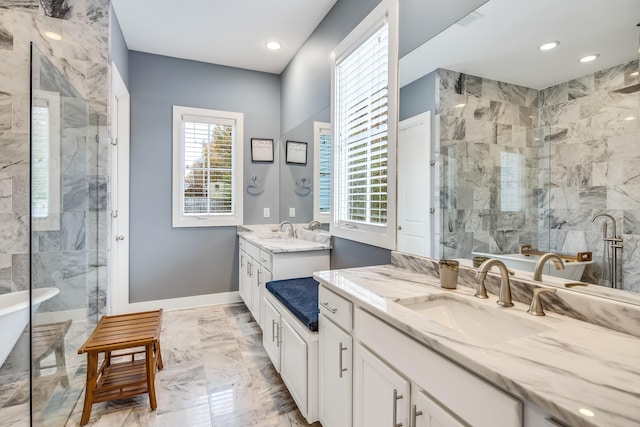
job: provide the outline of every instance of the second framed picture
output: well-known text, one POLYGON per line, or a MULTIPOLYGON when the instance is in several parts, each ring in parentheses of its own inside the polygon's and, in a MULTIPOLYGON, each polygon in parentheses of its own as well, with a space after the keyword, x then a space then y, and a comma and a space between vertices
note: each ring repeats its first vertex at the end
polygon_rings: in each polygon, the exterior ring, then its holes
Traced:
POLYGON ((290 164, 294 164, 307 165, 307 142, 287 141, 286 143, 286 163, 290 164))

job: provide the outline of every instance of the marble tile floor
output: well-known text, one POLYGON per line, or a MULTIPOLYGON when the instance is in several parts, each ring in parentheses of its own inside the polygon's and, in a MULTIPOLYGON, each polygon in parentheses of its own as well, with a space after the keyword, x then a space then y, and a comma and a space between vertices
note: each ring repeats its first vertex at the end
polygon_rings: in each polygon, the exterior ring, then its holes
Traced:
MULTIPOLYGON (((159 426, 290 427, 308 426, 272 365, 262 346, 262 332, 243 303, 166 312, 163 316, 163 327, 161 339, 164 368, 157 374, 156 385, 158 407, 156 411, 149 409, 148 395, 141 395, 133 398, 94 404, 88 425, 113 427, 126 426, 159 426)), ((65 426, 79 426, 84 396, 82 394, 65 426)), ((312 425, 319 427, 319 422, 312 425)))

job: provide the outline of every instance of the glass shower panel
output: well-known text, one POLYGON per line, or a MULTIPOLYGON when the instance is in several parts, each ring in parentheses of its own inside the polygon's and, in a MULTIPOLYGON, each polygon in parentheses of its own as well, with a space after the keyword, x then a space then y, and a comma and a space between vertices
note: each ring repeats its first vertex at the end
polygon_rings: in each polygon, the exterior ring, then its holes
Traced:
POLYGON ((31 141, 31 284, 32 315, 30 324, 31 340, 31 397, 33 425, 65 426, 82 392, 85 382, 85 359, 76 353, 79 347, 97 322, 96 305, 98 282, 99 250, 98 233, 101 185, 99 178, 98 116, 56 67, 36 48, 32 46, 31 141))
POLYGON ((544 218, 543 214, 548 207, 549 164, 549 144, 545 138, 545 128, 531 128, 516 132, 499 133, 496 127, 496 133, 491 137, 478 140, 459 140, 441 141, 440 157, 442 166, 441 203, 442 233, 440 253, 443 258, 472 258, 475 252, 498 254, 517 253, 521 244, 531 245, 535 248, 549 247, 549 234, 540 223, 544 218))

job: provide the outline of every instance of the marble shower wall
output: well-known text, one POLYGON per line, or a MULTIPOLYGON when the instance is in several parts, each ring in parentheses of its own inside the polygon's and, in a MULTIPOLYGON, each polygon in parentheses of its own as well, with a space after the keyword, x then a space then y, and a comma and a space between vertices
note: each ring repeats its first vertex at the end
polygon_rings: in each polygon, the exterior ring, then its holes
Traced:
POLYGON ((540 188, 540 149, 543 144, 538 125, 539 94, 537 90, 446 70, 438 69, 436 81, 437 110, 436 115, 436 141, 440 141, 439 156, 442 165, 440 198, 442 231, 441 240, 443 257, 470 257, 472 251, 503 253, 517 251, 519 243, 531 243, 538 238, 537 230, 539 213, 537 196, 540 188), (505 173, 507 163, 514 166, 519 193, 509 197, 500 188, 501 174, 505 173))
POLYGON ((617 218, 617 233, 625 239, 621 274, 624 278, 624 289, 640 292, 640 281, 634 280, 640 270, 640 93, 623 94, 612 91, 638 83, 638 61, 633 61, 542 90, 528 88, 440 69, 437 74, 437 95, 436 136, 442 168, 442 181, 439 193, 442 219, 441 254, 445 257, 469 257, 472 251, 501 253, 516 252, 520 243, 533 244, 537 249, 571 254, 583 251, 593 251, 596 263, 586 269, 583 281, 602 283, 602 260, 604 249, 600 219, 594 224, 591 220, 596 213, 607 213, 617 218), (520 208, 510 212, 503 210, 500 187, 501 151, 520 154, 521 184, 520 208))
MULTIPOLYGON (((107 120, 109 85, 109 0, 67 0, 62 2, 49 0, 22 0, 0 3, 0 294, 29 288, 29 142, 30 92, 29 87, 30 41, 47 56, 78 93, 87 100, 99 117, 93 124, 103 140, 107 141, 107 120), (45 36, 48 31, 62 36, 62 40, 53 40, 45 36)), ((72 205, 85 202, 77 199, 84 189, 95 190, 97 211, 83 220, 72 218, 74 209, 62 217, 61 231, 34 235, 34 275, 38 278, 37 285, 59 284, 67 277, 79 277, 78 273, 86 273, 87 281, 95 284, 85 289, 84 306, 89 308, 90 314, 104 313, 106 305, 107 214, 108 144, 104 141, 86 154, 90 159, 87 164, 96 166, 85 171, 85 177, 70 181, 72 173, 63 171, 63 186, 62 203, 72 205), (87 222, 95 229, 100 225, 99 232, 86 235, 87 222), (82 246, 82 253, 66 250, 82 246)), ((73 132, 70 124, 66 132, 73 132)), ((70 144, 72 139, 64 138, 70 144)), ((74 282, 73 287, 81 286, 74 282)))
MULTIPOLYGON (((550 230, 550 250, 568 253, 587 250, 594 252, 596 263, 586 270, 583 280, 600 284, 602 273, 601 261, 604 251, 601 219, 592 222, 593 215, 606 212, 617 219, 617 232, 624 240, 622 271, 625 289, 640 292, 640 282, 637 278, 640 271, 640 123, 640 93, 623 94, 612 91, 638 82, 638 60, 551 87, 541 91, 540 121, 542 126, 553 126, 556 130, 545 135, 551 150, 551 175, 540 206, 545 210, 540 222, 550 230)), ((605 282, 609 275, 605 272, 605 282)))

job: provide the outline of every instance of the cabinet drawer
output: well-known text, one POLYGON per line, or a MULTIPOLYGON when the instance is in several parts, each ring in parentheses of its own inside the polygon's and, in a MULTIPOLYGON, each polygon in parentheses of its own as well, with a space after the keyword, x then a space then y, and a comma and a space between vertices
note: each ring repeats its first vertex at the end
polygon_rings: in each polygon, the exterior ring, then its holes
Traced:
POLYGON ((257 261, 261 260, 260 259, 260 254, 261 252, 260 248, 253 244, 248 241, 245 241, 245 249, 246 253, 257 261))
POLYGON ((346 299, 325 288, 324 286, 319 286, 319 298, 318 303, 320 312, 339 326, 349 333, 352 329, 352 303, 346 299))
POLYGON ((245 239, 241 238, 239 238, 239 243, 238 243, 240 251, 241 250, 245 250, 246 243, 245 239))
POLYGON ((260 262, 264 268, 265 268, 270 271, 273 271, 273 261, 272 254, 264 250, 261 250, 260 255, 260 262))

